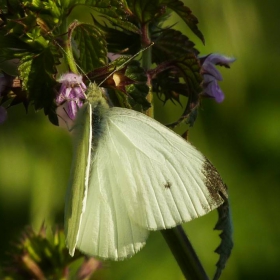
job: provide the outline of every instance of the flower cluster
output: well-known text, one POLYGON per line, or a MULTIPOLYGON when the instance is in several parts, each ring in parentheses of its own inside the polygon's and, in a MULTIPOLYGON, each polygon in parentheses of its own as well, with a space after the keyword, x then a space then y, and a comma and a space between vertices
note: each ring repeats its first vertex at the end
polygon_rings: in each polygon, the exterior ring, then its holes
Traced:
POLYGON ((218 81, 222 81, 223 80, 221 74, 216 68, 215 66, 218 65, 223 66, 227 68, 230 68, 230 63, 234 62, 236 58, 232 58, 225 56, 217 54, 212 54, 203 57, 199 57, 202 64, 201 71, 202 76, 203 74, 203 86, 204 88, 203 95, 208 97, 213 98, 219 103, 223 101, 224 99, 224 94, 218 84, 218 81))
POLYGON ((62 84, 60 88, 59 93, 56 98, 56 103, 58 106, 64 104, 66 101, 66 105, 65 109, 68 116, 71 120, 74 120, 78 110, 83 104, 83 99, 84 101, 86 97, 85 95, 86 85, 83 83, 82 76, 71 73, 67 73, 67 74, 62 75, 58 81, 62 84))

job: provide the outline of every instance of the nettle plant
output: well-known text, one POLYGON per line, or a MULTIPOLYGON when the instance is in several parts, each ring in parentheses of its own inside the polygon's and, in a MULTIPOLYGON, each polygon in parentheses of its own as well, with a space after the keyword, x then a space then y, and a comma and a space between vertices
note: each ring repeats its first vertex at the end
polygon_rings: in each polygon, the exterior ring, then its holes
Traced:
MULTIPOLYGON (((175 29, 176 25, 168 26, 166 21, 172 13, 176 13, 195 35, 204 43, 204 36, 198 28, 198 21, 190 9, 178 0, 110 0, 93 1, 85 0, 75 1, 71 0, 21 1, 8 0, 0 2, 0 123, 8 122, 7 108, 22 103, 27 110, 32 105, 36 111, 43 109, 50 122, 56 125, 65 121, 70 131, 75 129, 75 120, 82 109, 95 110, 101 104, 87 105, 97 93, 109 104, 108 109, 114 106, 137 110, 153 118, 153 95, 158 96, 164 103, 171 101, 180 104, 181 96, 187 97, 187 103, 179 119, 167 126, 172 128, 184 121, 193 127, 196 119, 200 103, 207 97, 222 103, 224 95, 218 84, 222 77, 215 65, 229 67, 234 59, 219 54, 200 55, 194 44, 186 35, 175 29), (78 6, 85 7, 80 18, 70 22, 71 13, 78 6), (85 13, 91 16, 89 22, 82 22, 85 13)), ((216 252, 220 255, 214 280, 219 278, 232 249, 232 230, 226 189, 215 168, 206 160, 200 170, 206 181, 205 186, 213 188, 208 190, 208 195, 213 204, 209 209, 204 205, 198 206, 202 213, 193 217, 205 214, 214 208, 218 209, 219 219, 215 229, 221 230, 221 243, 216 252)), ((190 279, 208 279, 192 247, 180 226, 170 229, 190 218, 175 218, 175 224, 164 226, 148 226, 146 230, 167 229, 162 232, 184 275, 190 279)), ((87 186, 78 190, 81 199, 77 198, 66 207, 66 215, 69 208, 76 211, 76 225, 66 221, 67 226, 68 246, 72 255, 78 247, 81 221, 85 206, 83 200, 86 196, 87 186)), ((25 267, 24 275, 35 275, 32 267, 46 277, 57 272, 54 262, 50 262, 54 268, 42 267, 30 253, 29 258, 35 265, 29 267, 18 263, 24 258, 16 258, 19 262, 12 264, 25 267)), ((85 128, 86 124, 76 121, 81 127, 81 133, 89 138, 83 144, 93 141, 91 134, 98 135, 85 128)), ((160 134, 159 130, 165 130, 145 116, 135 114, 146 122, 156 126, 156 133, 160 134)), ((171 180, 163 183, 165 193, 176 188, 171 180)), ((91 160, 85 167, 85 173, 80 175, 88 181, 87 169, 93 172, 93 164, 91 160)), ((121 253, 115 257, 108 254, 109 258, 120 259, 134 254, 142 245, 138 248, 132 253, 121 253)), ((94 130, 96 123, 89 116, 80 114, 94 130)), ((71 258, 67 258, 61 270, 66 273, 67 263, 71 258)), ((192 151, 189 144, 182 144, 192 151)), ((51 254, 41 258, 53 258, 51 254)), ((93 144, 93 149, 97 148, 97 143, 93 144)), ((166 148, 170 149, 170 144, 166 144, 166 148)), ((102 257, 107 256, 103 251, 102 257)))

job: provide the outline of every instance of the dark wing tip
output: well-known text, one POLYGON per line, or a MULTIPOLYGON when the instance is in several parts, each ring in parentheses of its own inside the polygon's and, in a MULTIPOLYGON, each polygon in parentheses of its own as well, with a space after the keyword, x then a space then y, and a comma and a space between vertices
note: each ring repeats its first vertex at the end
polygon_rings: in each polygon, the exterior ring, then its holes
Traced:
POLYGON ((224 199, 228 197, 226 184, 224 183, 220 175, 217 170, 208 159, 205 158, 205 160, 203 166, 203 171, 202 171, 205 176, 205 184, 213 200, 214 205, 215 204, 221 204, 218 202, 224 201, 224 199))

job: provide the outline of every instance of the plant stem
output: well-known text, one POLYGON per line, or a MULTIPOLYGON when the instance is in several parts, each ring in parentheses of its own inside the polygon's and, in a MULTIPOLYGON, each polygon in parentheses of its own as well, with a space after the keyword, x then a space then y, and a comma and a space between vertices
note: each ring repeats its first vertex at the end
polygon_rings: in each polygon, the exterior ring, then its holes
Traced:
POLYGON ((79 72, 76 65, 73 55, 72 51, 72 47, 69 47, 69 49, 66 45, 66 49, 65 49, 67 61, 71 72, 77 74, 79 74, 79 72))
MULTIPOLYGON (((146 71, 151 69, 152 59, 152 47, 150 47, 143 52, 142 61, 142 65, 143 67, 146 71)), ((148 84, 149 90, 149 91, 146 98, 151 105, 151 106, 146 112, 147 115, 153 118, 154 118, 154 113, 153 98, 151 81, 148 76, 147 86, 148 84)), ((146 47, 150 45, 151 43, 150 37, 149 34, 149 28, 148 24, 146 24, 141 27, 142 32, 142 47, 146 47)))
MULTIPOLYGON (((171 229, 163 230, 161 232, 174 256, 182 272, 186 279, 191 280, 207 280, 209 279, 204 270, 189 240, 181 226, 176 227, 171 229)), ((142 56, 143 67, 146 71, 151 69, 152 59, 152 49, 151 47, 144 51, 142 56)), ((154 117, 153 100, 151 80, 149 76, 148 79, 149 92, 147 96, 147 100, 151 103, 151 107, 147 110, 146 114, 151 117, 154 117)), ((147 24, 142 26, 142 47, 146 47, 152 43, 149 36, 149 28, 147 24)))
POLYGON ((192 246, 181 225, 171 229, 162 230, 161 232, 163 236, 174 256, 182 272, 186 279, 191 280, 209 280, 209 279, 192 246))
POLYGON ((66 43, 65 50, 66 54, 66 58, 71 72, 77 74, 79 74, 79 72, 73 55, 72 44, 71 45, 72 35, 74 30, 79 24, 79 22, 77 21, 75 21, 69 26, 68 31, 68 37, 66 43))

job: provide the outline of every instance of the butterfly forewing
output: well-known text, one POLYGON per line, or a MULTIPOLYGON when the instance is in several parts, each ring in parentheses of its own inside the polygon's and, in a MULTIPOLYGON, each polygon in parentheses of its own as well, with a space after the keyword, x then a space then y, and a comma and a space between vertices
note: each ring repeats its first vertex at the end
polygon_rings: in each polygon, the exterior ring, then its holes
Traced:
POLYGON ((69 184, 66 195, 65 216, 65 228, 66 240, 70 255, 74 254, 76 245, 80 231, 80 226, 83 213, 86 207, 86 201, 88 186, 88 182, 90 167, 92 132, 91 122, 92 112, 91 106, 89 103, 85 103, 83 107, 79 111, 76 120, 72 129, 73 138, 73 156, 69 184))
POLYGON ((118 161, 121 166, 122 173, 118 173, 120 185, 126 197, 125 201, 128 212, 133 218, 145 228, 155 230, 173 227, 180 223, 189 221, 205 214, 221 205, 224 201, 220 193, 227 197, 226 190, 221 178, 215 173, 215 178, 211 180, 208 176, 213 176, 214 168, 199 151, 179 136, 158 122, 140 113, 130 110, 119 108, 111 108, 108 127, 114 147, 118 153, 118 161), (213 173, 209 171, 211 165, 213 173))

